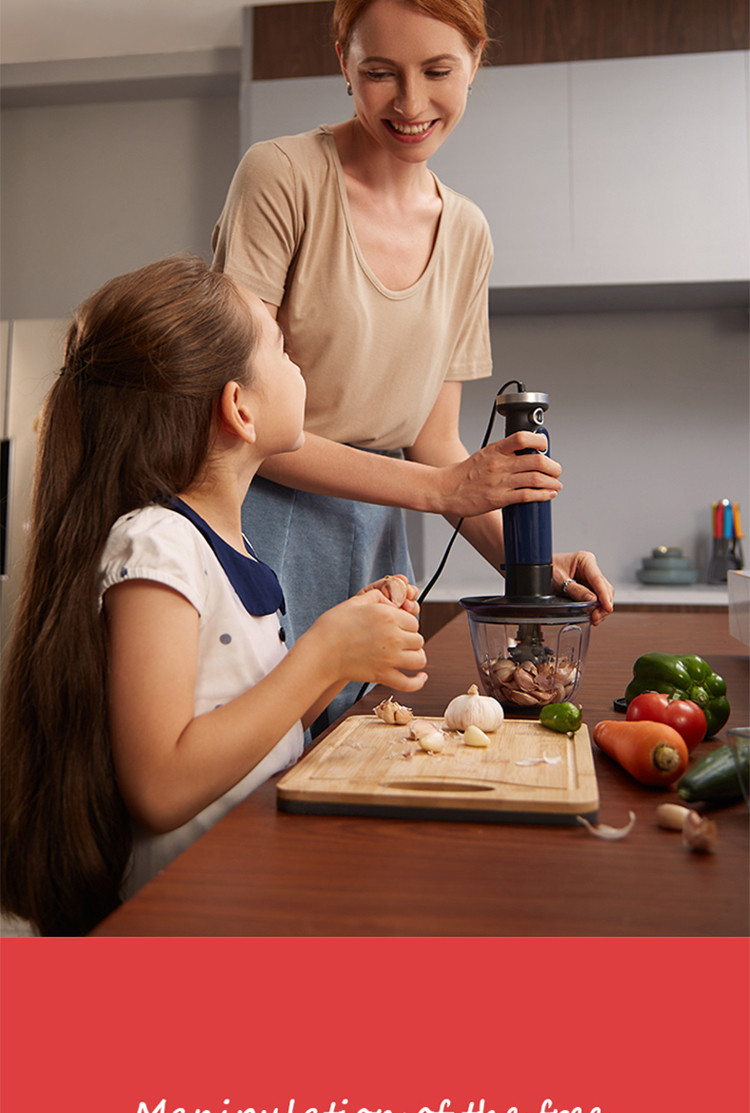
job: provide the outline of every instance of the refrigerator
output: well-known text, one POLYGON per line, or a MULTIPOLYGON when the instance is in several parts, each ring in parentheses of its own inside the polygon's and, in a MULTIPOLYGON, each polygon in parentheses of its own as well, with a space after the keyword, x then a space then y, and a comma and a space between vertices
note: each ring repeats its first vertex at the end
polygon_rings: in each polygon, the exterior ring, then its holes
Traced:
POLYGON ((65 335, 70 322, 65 319, 6 320, 0 323, 0 643, 3 648, 7 643, 18 597, 27 541, 36 443, 36 425, 46 394, 61 366, 65 335))

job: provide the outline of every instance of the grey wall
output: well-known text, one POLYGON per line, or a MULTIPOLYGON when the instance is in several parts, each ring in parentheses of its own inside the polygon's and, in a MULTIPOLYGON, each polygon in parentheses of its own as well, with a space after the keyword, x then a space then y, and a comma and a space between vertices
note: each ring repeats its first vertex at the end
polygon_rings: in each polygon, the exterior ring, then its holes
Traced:
MULTIPOLYGON (((724 497, 740 502, 746 521, 750 513, 750 462, 748 454, 748 320, 743 310, 699 310, 502 316, 493 318, 492 337, 495 372, 493 380, 465 385, 462 436, 468 448, 478 447, 486 428, 495 391, 508 379, 518 376, 527 387, 550 394, 548 421, 553 456, 562 464, 564 489, 552 504, 553 538, 557 552, 585 548, 595 551, 608 576, 619 584, 635 583, 635 571, 653 547, 663 544, 681 547, 704 574, 709 556, 711 503, 724 497)), ((497 591, 497 579, 464 541, 458 539, 433 598, 497 591)), ((438 518, 424 519, 426 575, 436 566, 451 531, 438 518)), ((493 439, 502 435, 502 418, 497 418, 493 439)))
POLYGON ((7 108, 2 113, 1 221, 2 225, 0 286, 3 319, 66 316, 87 295, 109 278, 176 251, 189 250, 210 258, 210 234, 238 156, 237 97, 209 97, 7 108))

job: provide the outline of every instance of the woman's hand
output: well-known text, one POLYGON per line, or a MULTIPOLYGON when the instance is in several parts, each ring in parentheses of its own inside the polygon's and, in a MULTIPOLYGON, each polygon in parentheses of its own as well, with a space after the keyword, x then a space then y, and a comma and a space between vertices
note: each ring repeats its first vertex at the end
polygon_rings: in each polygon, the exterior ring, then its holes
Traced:
POLYGON ((550 500, 563 486, 559 479, 561 466, 544 454, 547 448, 546 436, 538 433, 520 432, 492 443, 470 455, 459 436, 459 420, 461 401, 461 382, 449 382, 444 384, 430 414, 414 444, 406 452, 408 459, 434 469, 427 477, 427 491, 423 497, 423 509, 445 515, 450 520, 475 517, 513 503, 550 500), (526 449, 525 455, 514 455, 526 449))
POLYGON ((441 468, 437 483, 440 490, 440 511, 449 517, 473 517, 511 504, 552 500, 563 487, 559 479, 562 469, 559 464, 544 454, 546 439, 542 434, 519 432, 489 445, 457 463, 441 468), (515 454, 524 449, 533 451, 519 455, 515 454))
POLYGON ((553 555, 553 578, 555 586, 559 591, 565 583, 564 594, 577 601, 589 602, 598 599, 599 604, 592 613, 591 621, 594 626, 600 623, 614 610, 614 588, 601 572, 593 552, 580 551, 575 553, 557 554, 553 555))

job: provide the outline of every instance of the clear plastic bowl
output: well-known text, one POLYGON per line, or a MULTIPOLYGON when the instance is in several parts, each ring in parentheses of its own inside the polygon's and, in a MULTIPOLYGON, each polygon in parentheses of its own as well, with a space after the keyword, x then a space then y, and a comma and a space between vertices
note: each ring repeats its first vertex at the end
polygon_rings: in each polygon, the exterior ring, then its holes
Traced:
POLYGON ((512 618, 496 613, 479 613, 480 609, 467 609, 474 653, 482 686, 486 694, 493 696, 506 708, 518 712, 536 714, 547 703, 573 700, 583 677, 590 635, 590 611, 581 617, 572 617, 561 607, 561 613, 540 616, 539 608, 530 608, 529 613, 518 616, 514 607, 512 618))

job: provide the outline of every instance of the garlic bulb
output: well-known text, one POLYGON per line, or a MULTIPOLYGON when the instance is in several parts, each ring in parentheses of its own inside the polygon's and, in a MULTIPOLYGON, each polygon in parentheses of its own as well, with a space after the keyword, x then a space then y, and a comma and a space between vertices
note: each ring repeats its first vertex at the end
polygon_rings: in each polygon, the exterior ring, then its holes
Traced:
POLYGON ((493 697, 480 695, 476 684, 472 684, 467 693, 456 697, 449 702, 444 715, 446 729, 464 731, 468 726, 475 726, 486 732, 491 732, 499 728, 505 716, 502 707, 493 697))

